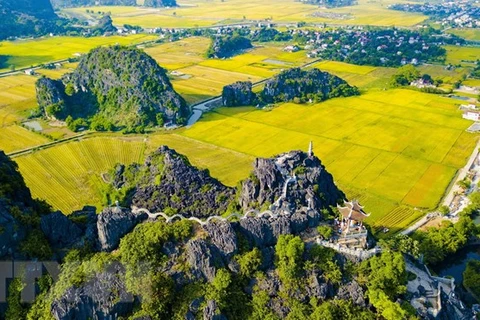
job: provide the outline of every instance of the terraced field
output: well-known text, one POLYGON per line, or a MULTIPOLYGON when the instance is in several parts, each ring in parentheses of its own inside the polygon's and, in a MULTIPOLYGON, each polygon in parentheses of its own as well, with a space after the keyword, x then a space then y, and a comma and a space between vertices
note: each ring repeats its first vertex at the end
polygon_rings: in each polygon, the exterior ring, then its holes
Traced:
POLYGON ((108 7, 78 8, 62 10, 65 13, 88 18, 87 9, 98 11, 111 12, 114 23, 120 25, 126 24, 139 25, 143 27, 164 27, 168 28, 208 26, 218 24, 226 24, 271 19, 275 22, 294 23, 301 21, 316 23, 326 22, 336 24, 390 26, 412 26, 423 21, 427 18, 420 14, 405 13, 387 9, 388 5, 396 1, 390 0, 377 1, 359 0, 357 5, 349 7, 334 9, 320 9, 316 6, 288 0, 275 1, 275 11, 271 8, 272 3, 267 0, 234 0, 219 2, 214 2, 206 0, 186 0, 180 4, 180 7, 159 9, 132 7, 108 7))
POLYGON ((99 205, 100 199, 96 193, 101 185, 101 178, 99 173, 106 171, 119 162, 127 164, 140 160, 143 156, 144 144, 137 141, 132 141, 116 138, 106 138, 102 139, 73 142, 34 153, 28 156, 13 159, 18 163, 21 172, 24 176, 27 184, 31 189, 33 196, 46 199, 57 209, 68 212, 72 209, 77 209, 87 204, 99 205))
POLYGON ((73 58, 75 53, 85 53, 98 46, 118 44, 125 45, 130 45, 138 43, 157 39, 156 36, 151 35, 137 34, 139 35, 83 38, 85 37, 67 37, 63 36, 57 37, 48 37, 32 40, 4 41, 0 42, 0 55, 4 55, 8 56, 5 69, 0 69, 0 72, 9 70, 8 68, 12 65, 17 68, 28 67, 30 66, 64 59, 73 58))
POLYGON ((408 90, 392 90, 387 92, 381 91, 371 91, 359 97, 335 99, 316 105, 305 105, 285 104, 269 112, 250 108, 230 109, 221 109, 214 113, 206 115, 203 120, 183 133, 187 137, 234 150, 250 155, 267 157, 291 149, 305 149, 311 139, 314 143, 316 153, 334 176, 337 182, 350 198, 358 198, 372 214, 370 221, 394 222, 382 226, 393 230, 406 225, 408 218, 397 221, 388 220, 396 214, 395 209, 401 206, 420 209, 411 211, 410 221, 417 218, 423 210, 434 208, 438 203, 458 168, 462 167, 473 150, 478 137, 463 131, 472 123, 461 118, 458 108, 450 99, 408 90))

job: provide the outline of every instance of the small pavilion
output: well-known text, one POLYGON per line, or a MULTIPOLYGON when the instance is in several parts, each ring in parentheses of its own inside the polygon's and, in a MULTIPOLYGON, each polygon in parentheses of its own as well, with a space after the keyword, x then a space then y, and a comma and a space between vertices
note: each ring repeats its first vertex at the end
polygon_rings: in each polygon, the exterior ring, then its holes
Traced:
POLYGON ((341 226, 342 233, 347 234, 354 232, 363 231, 364 229, 363 224, 363 220, 371 214, 364 213, 363 206, 361 206, 357 200, 353 200, 349 202, 345 202, 343 206, 336 205, 338 209, 342 216, 342 220, 340 224, 341 226))

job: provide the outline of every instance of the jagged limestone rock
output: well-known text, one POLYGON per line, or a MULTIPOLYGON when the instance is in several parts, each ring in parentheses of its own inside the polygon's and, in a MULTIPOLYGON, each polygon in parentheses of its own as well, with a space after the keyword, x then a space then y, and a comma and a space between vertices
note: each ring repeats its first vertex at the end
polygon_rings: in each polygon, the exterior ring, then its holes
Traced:
POLYGON ((115 207, 111 207, 103 210, 98 217, 97 223, 99 246, 102 251, 110 251, 116 248, 119 244, 121 238, 132 230, 139 223, 147 219, 148 218, 147 214, 143 213, 136 214, 127 209, 124 209, 115 207))
POLYGON ((80 319, 91 319, 106 320, 127 315, 132 312, 134 304, 133 296, 127 292, 124 281, 125 271, 121 265, 116 263, 108 266, 106 270, 97 274, 90 280, 79 287, 72 286, 65 291, 60 298, 54 301, 51 307, 51 315, 57 320, 80 319))
POLYGON ((240 106, 248 106, 253 104, 255 100, 256 96, 252 91, 252 83, 249 81, 239 81, 223 87, 222 94, 222 102, 223 106, 231 107, 240 106))
POLYGON ((238 250, 237 237, 231 223, 222 221, 214 221, 204 226, 204 228, 207 232, 210 240, 213 245, 215 245, 224 257, 229 258, 235 254, 238 250))
POLYGON ((116 169, 115 178, 112 184, 122 188, 131 189, 131 199, 125 199, 123 206, 133 205, 140 208, 146 208, 152 212, 165 212, 169 215, 179 213, 186 217, 193 217, 204 218, 214 215, 222 215, 226 211, 228 206, 234 199, 234 189, 226 186, 210 176, 208 170, 201 170, 191 165, 186 157, 163 145, 145 160, 143 165, 134 164, 126 168, 116 169), (134 179, 127 179, 127 177, 134 177, 134 179))
POLYGON ((82 234, 82 230, 74 223, 70 220, 61 212, 57 211, 41 218, 41 228, 47 238, 52 245, 56 247, 66 247, 73 244, 79 240, 82 234))
POLYGON ((216 252, 214 248, 209 245, 205 240, 199 239, 195 239, 188 242, 186 248, 187 256, 187 260, 189 264, 191 273, 195 278, 204 280, 211 281, 215 278, 217 267, 222 267, 223 263, 221 259, 220 254, 216 252))
POLYGON ((339 96, 344 96, 359 95, 358 89, 349 85, 346 81, 338 77, 327 72, 323 72, 316 68, 309 70, 303 70, 299 68, 293 68, 284 71, 273 77, 266 82, 263 90, 260 95, 261 99, 266 103, 285 102, 294 100, 296 97, 301 102, 316 101, 320 101, 339 96))

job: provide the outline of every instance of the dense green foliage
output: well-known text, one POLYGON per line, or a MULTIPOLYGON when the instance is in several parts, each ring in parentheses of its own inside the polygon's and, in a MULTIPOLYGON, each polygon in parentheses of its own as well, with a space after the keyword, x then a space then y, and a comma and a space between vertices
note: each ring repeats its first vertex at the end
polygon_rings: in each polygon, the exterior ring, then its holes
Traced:
POLYGON ((467 262, 467 264, 466 268, 463 274, 463 285, 471 291, 477 298, 480 297, 480 261, 476 260, 471 260, 467 262))
POLYGON ((424 261, 428 264, 436 264, 443 261, 451 254, 453 254, 466 245, 470 237, 478 236, 479 231, 471 217, 479 212, 480 208, 480 193, 473 193, 470 197, 471 202, 460 214, 460 218, 458 222, 454 224, 449 221, 443 221, 441 226, 438 228, 429 228, 426 232, 418 231, 412 237, 420 243, 420 252, 424 257, 424 261))
POLYGON ((329 73, 320 71, 319 69, 303 70, 299 68, 294 68, 283 71, 267 81, 262 92, 258 95, 258 99, 263 103, 271 103, 292 101, 296 103, 318 102, 337 97, 346 97, 360 94, 359 90, 355 87, 351 86, 344 80, 336 76, 329 73))
POLYGON ((412 65, 405 65, 405 66, 398 68, 396 74, 392 76, 391 83, 392 87, 402 86, 406 86, 420 77, 420 72, 412 65))
POLYGON ((246 49, 252 48, 252 45, 249 39, 246 38, 237 34, 229 36, 218 36, 213 39, 211 44, 206 53, 207 58, 225 58, 230 57, 246 49))
MULTIPOLYGON (((446 50, 439 45, 443 43, 450 43, 463 42, 457 37, 441 37, 436 30, 427 28, 419 31, 415 31, 395 29, 373 29, 360 32, 338 30, 328 31, 322 34, 322 45, 326 45, 325 49, 316 51, 316 56, 324 59, 341 61, 354 64, 394 67, 398 67, 406 63, 419 63, 423 61, 445 61, 446 50)), ((308 35, 304 39, 306 40, 310 39, 308 35)))
POLYGON ((24 319, 27 311, 28 310, 27 305, 21 302, 21 292, 25 286, 20 278, 14 278, 11 282, 8 288, 7 306, 8 305, 5 317, 6 320, 13 320, 24 319))
POLYGON ((75 131, 89 126, 93 130, 104 130, 121 129, 127 132, 143 132, 146 127, 161 125, 166 121, 178 124, 184 124, 190 112, 184 99, 175 92, 167 76, 166 71, 157 64, 155 60, 140 50, 132 48, 117 46, 111 47, 100 47, 83 56, 78 66, 74 72, 63 77, 62 81, 57 81, 46 78, 41 79, 36 83, 38 105, 46 116, 66 121, 68 126, 75 131))
POLYGON ((323 239, 327 240, 331 238, 333 234, 333 228, 327 225, 323 225, 318 227, 317 228, 318 233, 323 239))
POLYGON ((278 274, 283 283, 287 285, 289 284, 293 284, 293 281, 299 276, 302 269, 302 256, 304 252, 304 244, 300 237, 291 235, 283 235, 279 237, 275 249, 277 261, 277 266, 278 274))

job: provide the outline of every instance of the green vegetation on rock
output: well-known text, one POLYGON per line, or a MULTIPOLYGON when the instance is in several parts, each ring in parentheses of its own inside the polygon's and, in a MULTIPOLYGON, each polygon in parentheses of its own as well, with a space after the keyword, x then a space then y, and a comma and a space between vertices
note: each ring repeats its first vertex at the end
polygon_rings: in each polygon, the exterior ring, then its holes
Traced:
POLYGON ((184 99, 174 91, 164 69, 159 66, 153 59, 142 51, 137 49, 118 46, 111 47, 100 47, 83 56, 77 68, 73 73, 65 75, 61 80, 41 79, 36 83, 38 105, 46 116, 66 121, 72 130, 78 130, 89 125, 91 129, 102 130, 121 129, 127 132, 141 132, 147 127, 163 125, 164 121, 179 124, 185 123, 190 112, 184 99))

